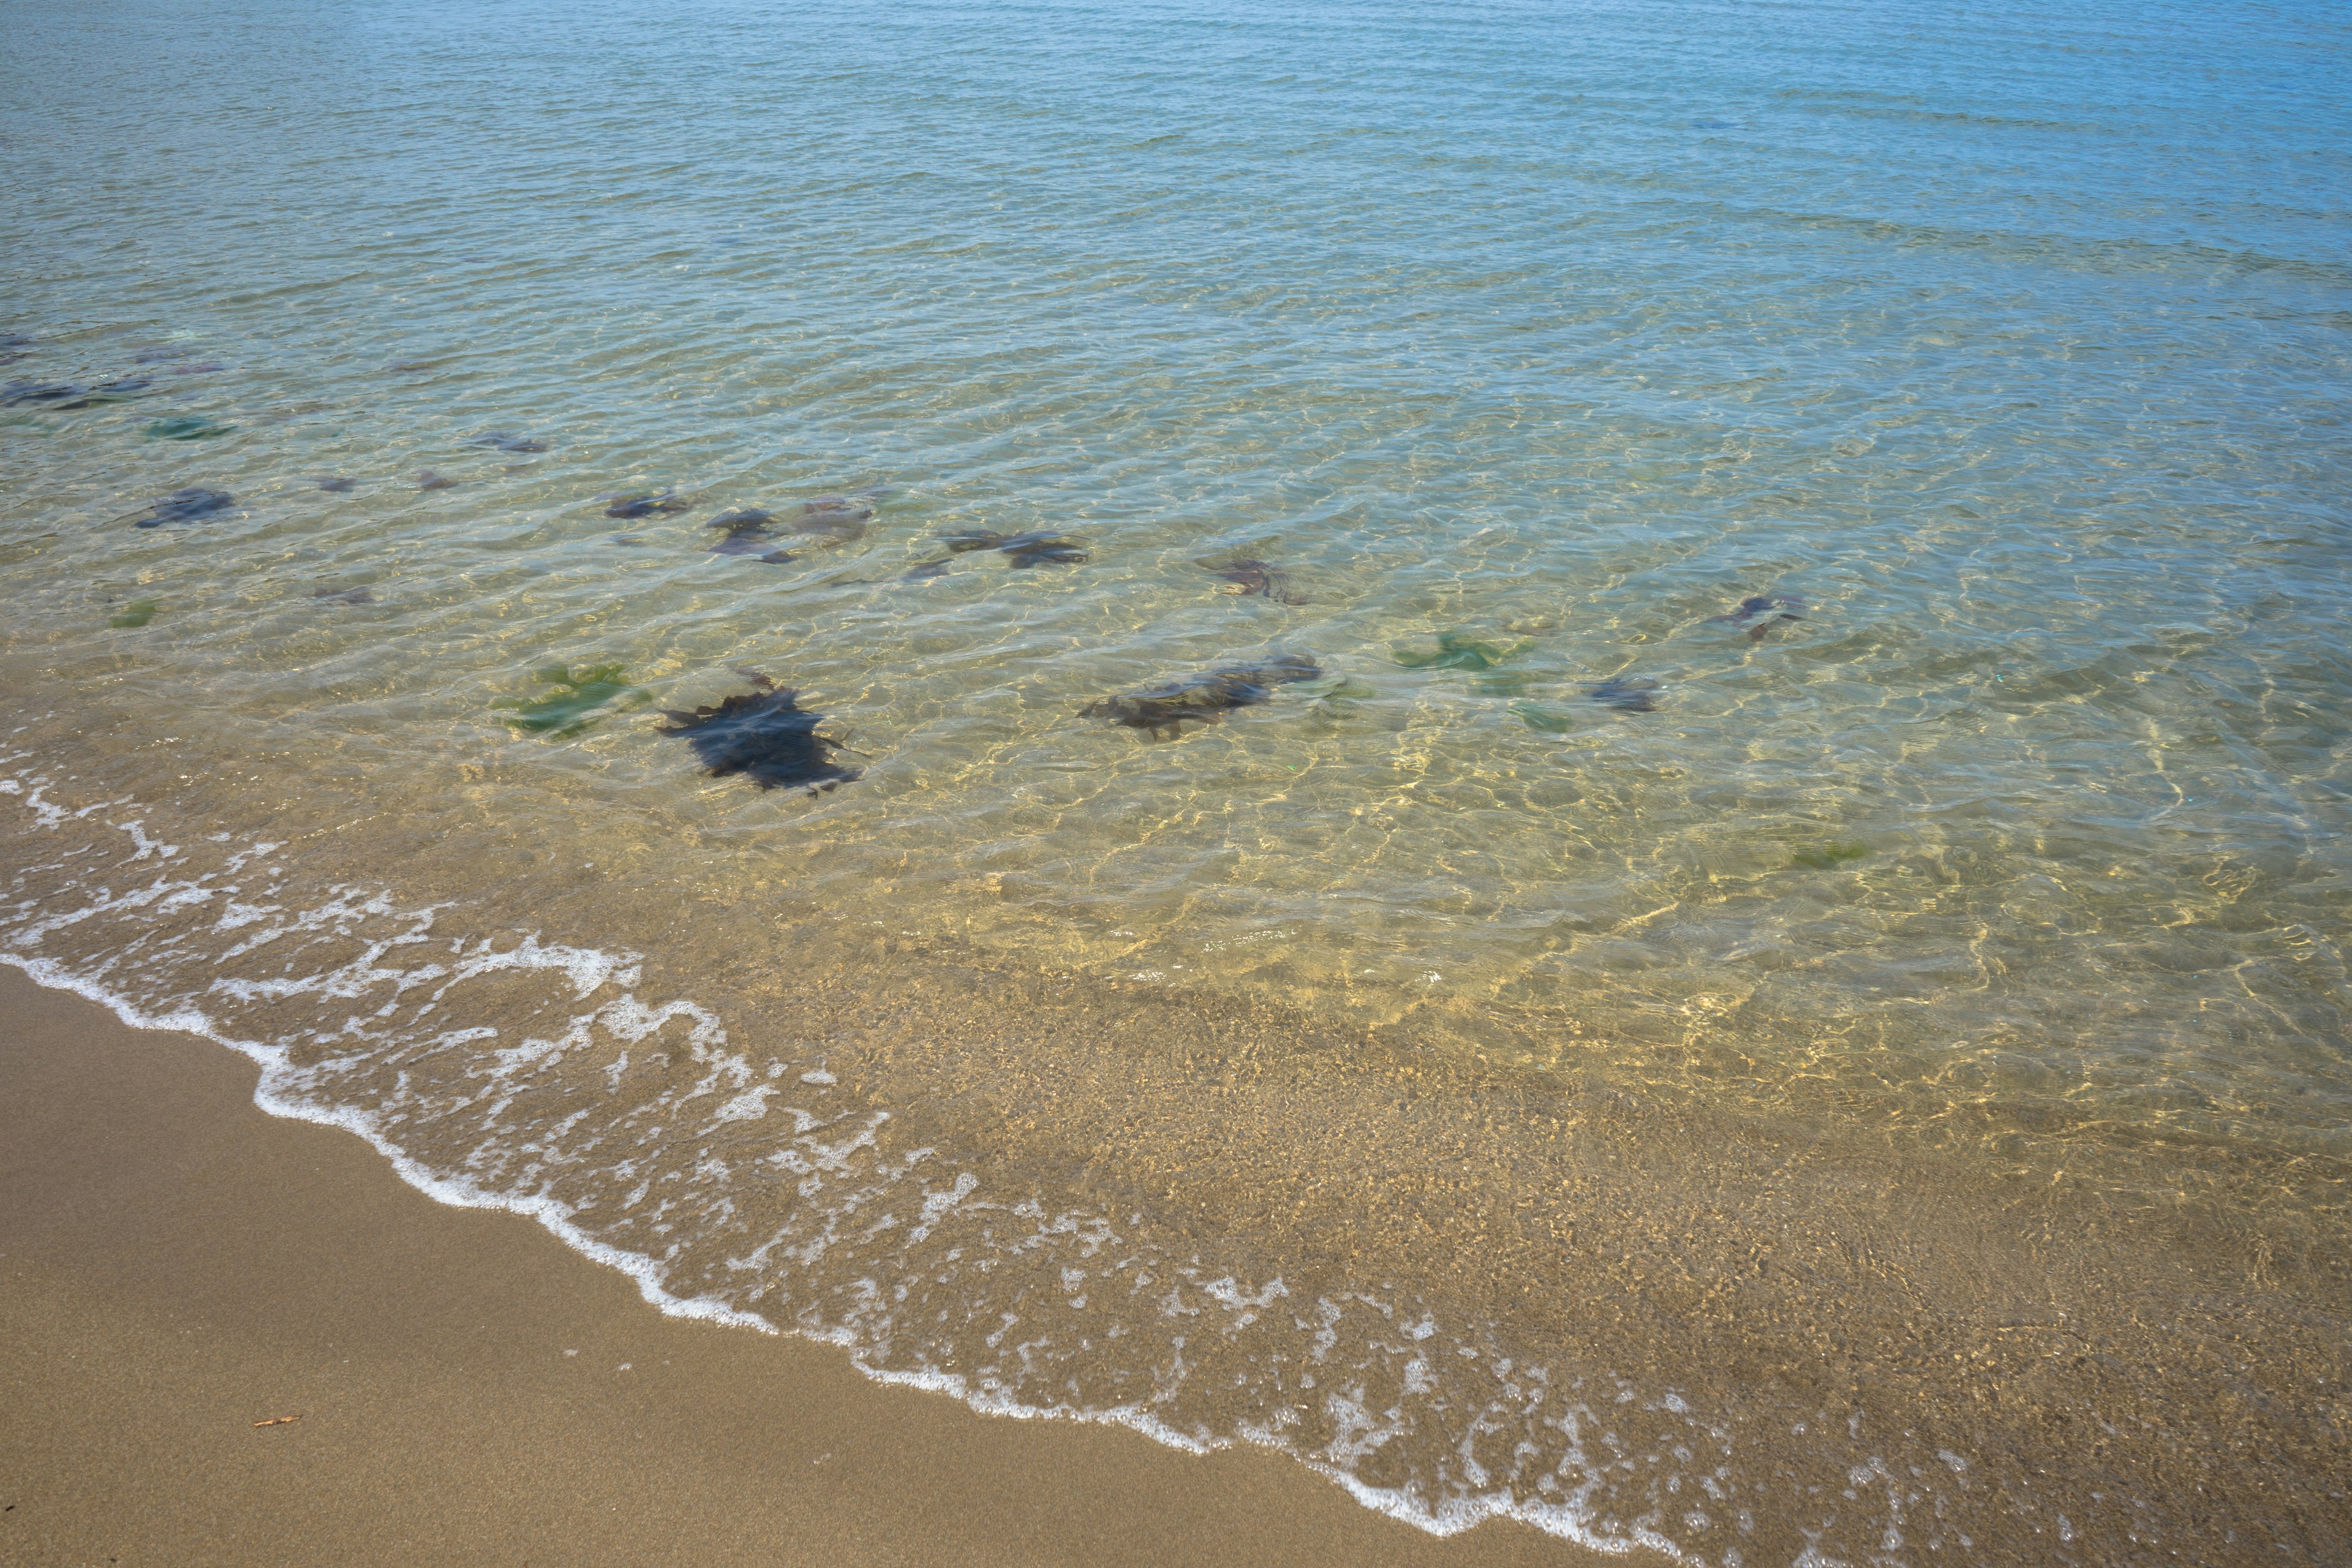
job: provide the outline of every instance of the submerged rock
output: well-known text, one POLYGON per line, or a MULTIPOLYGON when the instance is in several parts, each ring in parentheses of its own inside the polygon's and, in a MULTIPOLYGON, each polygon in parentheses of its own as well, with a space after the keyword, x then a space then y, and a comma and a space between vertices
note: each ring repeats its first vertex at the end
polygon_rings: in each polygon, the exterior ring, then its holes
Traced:
POLYGON ((1426 668, 1486 671, 1526 650, 1529 645, 1524 641, 1507 648, 1477 639, 1463 633, 1441 633, 1435 651, 1409 650, 1400 647, 1392 651, 1399 665, 1412 668, 1426 668))
POLYGON ((697 503, 667 492, 653 494, 611 498, 604 515, 616 519, 633 519, 659 514, 666 515, 681 513, 690 510, 697 503))
POLYGON ((386 374, 415 374, 429 371, 436 362, 409 358, 390 361, 384 367, 386 374))
POLYGON ((1288 654, 1255 664, 1230 667, 1096 702, 1082 710, 1082 716, 1104 718, 1120 725, 1147 731, 1156 739, 1180 738, 1186 726, 1217 722, 1229 710, 1265 702, 1277 686, 1317 679, 1323 673, 1309 657, 1288 654))
POLYGON ((1591 700, 1623 711, 1646 712, 1655 710, 1658 695, 1663 689, 1662 683, 1654 678, 1640 677, 1614 677, 1601 682, 1586 684, 1585 689, 1591 700))
POLYGON ((793 689, 780 687, 764 675, 748 671, 755 685, 754 692, 731 694, 715 707, 700 707, 689 712, 667 710, 662 733, 685 739, 713 777, 743 773, 761 788, 797 787, 817 794, 860 777, 860 770, 843 767, 835 759, 842 746, 816 729, 824 715, 799 708, 793 689))
POLYGON ((123 609, 110 617, 108 625, 115 629, 131 629, 145 626, 160 610, 159 603, 152 600, 136 600, 126 605, 123 609))
POLYGON ((625 667, 616 663, 573 669, 557 663, 532 670, 533 680, 552 689, 538 697, 501 699, 491 706, 515 711, 505 722, 521 731, 563 737, 583 731, 604 715, 601 710, 616 702, 625 707, 635 706, 646 699, 630 683, 625 667))
POLYGON ((492 431, 477 437, 469 444, 513 453, 543 453, 550 449, 549 444, 541 439, 520 437, 504 431, 492 431))
POLYGON ((365 605, 376 602, 371 587, 360 586, 342 590, 322 587, 313 591, 311 597, 316 601, 349 605, 365 605))
POLYGON ((1040 531, 1008 536, 987 531, 970 531, 939 537, 953 554, 992 550, 1008 556, 1012 569, 1027 569, 1045 564, 1075 564, 1088 562, 1085 539, 1040 531))
POLYGON ((1299 605, 1308 602, 1306 598, 1292 592, 1286 574, 1264 562, 1254 559, 1236 559, 1227 560, 1202 559, 1194 563, 1234 586, 1241 595, 1264 596, 1284 605, 1299 605))
POLYGON ((234 505, 235 498, 229 492, 201 487, 188 487, 176 491, 138 512, 129 515, 138 528, 154 528, 167 524, 198 521, 214 515, 234 505))
POLYGON ((459 481, 429 469, 419 471, 414 478, 419 491, 433 491, 454 487, 459 481))
POLYGON ((1751 642, 1761 642, 1774 626, 1781 623, 1801 621, 1808 606, 1805 599, 1799 594, 1751 595, 1731 611, 1708 618, 1708 624, 1727 624, 1748 626, 1747 635, 1751 642))
POLYGON ((355 480, 350 478, 341 476, 325 476, 315 480, 320 490, 331 493, 346 493, 354 489, 355 480))

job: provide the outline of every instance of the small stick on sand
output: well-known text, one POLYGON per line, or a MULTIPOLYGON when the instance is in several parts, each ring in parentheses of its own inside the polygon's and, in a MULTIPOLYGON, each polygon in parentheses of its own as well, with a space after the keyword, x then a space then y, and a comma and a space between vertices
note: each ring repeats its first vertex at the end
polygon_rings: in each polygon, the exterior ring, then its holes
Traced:
POLYGON ((296 1422, 302 1418, 299 1413, 291 1415, 257 1421, 251 1424, 254 1427, 268 1427, 296 1422))

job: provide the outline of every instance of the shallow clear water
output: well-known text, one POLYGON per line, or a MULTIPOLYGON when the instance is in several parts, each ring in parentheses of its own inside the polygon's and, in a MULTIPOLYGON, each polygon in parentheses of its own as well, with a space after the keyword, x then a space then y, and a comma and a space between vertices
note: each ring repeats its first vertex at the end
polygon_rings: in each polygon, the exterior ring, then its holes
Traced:
POLYGON ((191 1015, 270 1061, 273 1104, 361 1125, 446 1195, 530 1205, 670 1293, 845 1339, 870 1366, 1009 1405, 1116 1415, 1175 1439, 1276 1441, 1424 1523, 1511 1510, 1563 1533, 1731 1562, 1914 1547, 2036 1559, 2060 1519, 2089 1561, 2233 1531, 2318 1555, 2336 1518, 2347 1117, 2345 386, 2352 307, 2347 27, 2336 9, 1780 7, 807 8, 551 6, 12 8, 1 84, 6 370, 27 384, 152 378, 126 401, 0 408, 13 795, 88 817, 22 816, 10 952, 145 1016, 191 1015), (2115 1432, 2214 1407, 2188 1359, 2124 1373, 2009 1367, 1991 1412, 1959 1373, 2052 1313, 2116 1365, 2132 1325, 2179 1342, 2192 1304, 2263 1345, 2261 1441, 2281 1468, 2221 1523, 2166 1511, 2163 1490, 2231 1447, 2224 1422, 2127 1461, 2035 1426, 2060 1407, 2115 1432), (658 716, 751 689, 748 669, 795 689, 861 776, 818 795, 707 774, 658 716), (1083 711, 1118 692, 1287 656, 1323 673, 1168 740, 1083 711), (1110 1329, 998 1342, 1114 1254, 1206 1293, 1190 1305, 1133 1291, 1110 1329), (627 688, 575 731, 516 728, 554 663, 627 688), (715 516, 768 510, 782 562, 710 552, 715 516), (591 962, 500 961, 413 1016, 401 1012, 524 931, 591 962), (1073 536, 1083 563, 943 547, 968 531, 1073 536), (234 497, 210 516, 140 530, 134 513, 191 485, 234 497), (1205 1372, 1183 1321, 1222 1310, 1231 1366, 1205 1372), (176 845, 163 893, 124 901, 156 865, 112 821, 176 845), (276 908, 295 939, 255 948, 237 906, 276 908), (612 498, 656 493, 687 509, 612 519, 612 498), (1209 569, 1246 559, 1278 574, 1266 595, 1209 569), (632 1090, 653 1039, 676 1081, 632 1090))

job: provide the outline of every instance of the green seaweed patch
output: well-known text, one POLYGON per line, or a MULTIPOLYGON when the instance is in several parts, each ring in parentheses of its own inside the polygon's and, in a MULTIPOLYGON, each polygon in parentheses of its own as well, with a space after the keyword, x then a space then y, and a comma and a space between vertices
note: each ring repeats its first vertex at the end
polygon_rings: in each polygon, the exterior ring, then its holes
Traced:
POLYGON ((1533 644, 1523 641, 1506 648, 1460 633, 1445 633, 1439 636, 1435 651, 1411 649, 1399 646, 1392 650, 1397 663, 1407 668, 1441 668, 1486 671, 1527 650, 1533 644))
POLYGON ((1831 869, 1843 863, 1868 858, 1874 852, 1866 845, 1852 841, 1832 841, 1817 847, 1792 851, 1792 864, 1797 867, 1816 869, 1831 869))
POLYGON ((120 629, 142 627, 151 622, 161 607, 158 602, 152 600, 137 600, 130 603, 108 620, 109 626, 120 629))
POLYGON ((144 433, 147 438, 180 441, 200 440, 226 435, 236 427, 201 416, 184 416, 154 420, 146 426, 144 433))
POLYGON ((1514 702, 1508 710, 1531 730, 1549 734, 1563 734, 1570 732, 1574 726, 1571 719, 1556 711, 1526 702, 1514 702))
POLYGON ((1540 684, 1542 679, 1529 672, 1514 670, 1489 673, 1481 676, 1472 682, 1473 689, 1481 695, 1507 698, 1525 696, 1531 687, 1540 684))
POLYGON ((492 707, 515 710, 505 721, 519 731, 562 737, 581 732, 600 720, 608 707, 633 708, 648 700, 647 695, 632 685, 623 664, 601 665, 576 669, 556 663, 531 671, 534 681, 554 689, 537 697, 499 699, 492 707))

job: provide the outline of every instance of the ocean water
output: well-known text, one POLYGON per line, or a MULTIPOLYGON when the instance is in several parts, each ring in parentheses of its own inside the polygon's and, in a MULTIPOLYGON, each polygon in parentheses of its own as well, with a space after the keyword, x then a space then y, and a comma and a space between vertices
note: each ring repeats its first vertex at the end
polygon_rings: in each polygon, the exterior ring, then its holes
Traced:
POLYGON ((0 961, 256 1057, 268 1109, 352 1127, 436 1196, 529 1211, 669 1308, 838 1341, 864 1369, 1009 1413, 1119 1421, 1177 1446, 1265 1443, 1429 1530, 1507 1514, 1583 1545, 1683 1563, 2336 1561, 2352 1535, 2352 1061, 2347 377, 2352 366, 2352 20, 2339 6, 1185 5, 21 4, 0 19, 0 961), (693 715, 735 697, 760 714, 756 756, 693 715))

